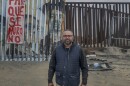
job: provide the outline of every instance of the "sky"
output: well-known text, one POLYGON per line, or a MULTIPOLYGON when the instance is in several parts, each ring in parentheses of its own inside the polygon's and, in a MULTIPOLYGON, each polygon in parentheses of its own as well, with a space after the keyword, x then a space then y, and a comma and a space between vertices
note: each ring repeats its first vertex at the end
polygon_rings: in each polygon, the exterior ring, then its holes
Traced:
POLYGON ((66 2, 74 2, 72 1, 77 2, 130 2, 130 0, 66 0, 66 2))

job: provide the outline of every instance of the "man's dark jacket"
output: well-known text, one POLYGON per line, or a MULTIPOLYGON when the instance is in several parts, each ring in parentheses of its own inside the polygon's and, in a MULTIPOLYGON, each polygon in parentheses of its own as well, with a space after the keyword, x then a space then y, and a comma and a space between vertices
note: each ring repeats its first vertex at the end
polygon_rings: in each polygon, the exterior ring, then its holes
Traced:
POLYGON ((51 83, 52 81, 53 75, 54 77, 54 71, 56 75, 56 83, 60 85, 61 86, 79 86, 80 80, 80 67, 82 71, 82 84, 86 85, 87 83, 88 72, 88 68, 86 58, 84 54, 83 53, 82 49, 77 45, 73 43, 71 47, 69 49, 65 48, 63 44, 62 44, 58 46, 57 47, 54 51, 50 61, 48 75, 48 83, 51 83))

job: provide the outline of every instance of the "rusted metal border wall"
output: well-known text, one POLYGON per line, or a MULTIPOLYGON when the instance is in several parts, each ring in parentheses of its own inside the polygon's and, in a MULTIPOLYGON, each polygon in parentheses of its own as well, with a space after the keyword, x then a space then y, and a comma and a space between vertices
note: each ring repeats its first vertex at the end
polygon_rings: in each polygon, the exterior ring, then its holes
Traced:
POLYGON ((26 9, 25 7, 24 34, 24 43, 22 44, 11 44, 6 42, 7 34, 8 23, 7 12, 7 1, 9 0, 0 0, 0 61, 13 61, 11 60, 18 61, 43 61, 49 58, 51 55, 53 49, 60 41, 60 34, 64 29, 70 29, 74 32, 75 38, 75 42, 85 48, 89 47, 94 48, 100 47, 119 46, 117 47, 124 46, 130 46, 130 2, 114 2, 110 3, 106 2, 68 2, 64 3, 65 0, 26 0, 25 5, 26 9), (48 1, 50 2, 45 2, 48 1))
POLYGON ((71 30, 74 31, 75 39, 75 41, 84 47, 100 47, 119 46, 130 46, 130 42, 129 44, 130 38, 130 32, 129 27, 130 21, 129 23, 130 11, 130 2, 111 2, 113 3, 105 2, 67 2, 66 5, 66 28, 71 30))

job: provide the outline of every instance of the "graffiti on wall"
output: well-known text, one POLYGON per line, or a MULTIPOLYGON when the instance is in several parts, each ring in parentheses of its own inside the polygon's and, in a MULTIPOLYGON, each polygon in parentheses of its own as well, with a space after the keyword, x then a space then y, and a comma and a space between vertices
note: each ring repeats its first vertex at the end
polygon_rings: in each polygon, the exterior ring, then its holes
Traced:
POLYGON ((11 43, 22 44, 23 43, 24 35, 24 22, 25 8, 25 0, 9 0, 8 2, 8 6, 7 11, 8 9, 7 13, 8 11, 8 24, 7 39, 7 43, 11 43))

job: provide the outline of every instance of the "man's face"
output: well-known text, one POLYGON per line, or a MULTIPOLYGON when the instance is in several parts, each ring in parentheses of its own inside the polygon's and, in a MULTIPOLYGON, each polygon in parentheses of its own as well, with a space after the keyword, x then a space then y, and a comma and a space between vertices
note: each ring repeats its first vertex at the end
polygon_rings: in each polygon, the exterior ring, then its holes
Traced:
POLYGON ((65 31, 64 33, 63 31, 62 40, 65 45, 70 45, 73 41, 73 33, 70 31, 65 31))

